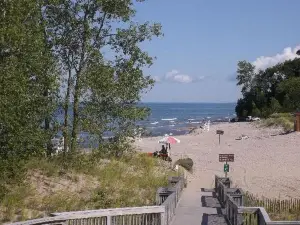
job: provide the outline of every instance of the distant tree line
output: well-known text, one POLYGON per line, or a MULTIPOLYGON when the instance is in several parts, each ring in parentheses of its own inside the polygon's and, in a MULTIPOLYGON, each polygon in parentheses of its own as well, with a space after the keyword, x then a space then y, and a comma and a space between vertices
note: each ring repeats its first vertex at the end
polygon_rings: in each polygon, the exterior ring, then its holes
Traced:
POLYGON ((50 156, 54 152, 50 141, 58 131, 62 131, 64 139, 64 150, 72 154, 78 151, 77 138, 80 131, 86 131, 96 138, 99 145, 104 144, 102 139, 104 131, 112 131, 115 135, 115 143, 121 144, 126 142, 126 137, 133 136, 137 120, 145 118, 150 111, 146 108, 138 107, 141 95, 153 86, 154 80, 143 73, 143 68, 151 65, 153 60, 146 52, 141 49, 140 44, 162 34, 160 24, 146 22, 142 24, 135 22, 135 4, 142 4, 140 0, 135 1, 131 0, 39 0, 2 0, 0 4, 0 153, 0 159, 18 158, 27 158, 31 156, 46 155, 50 156), (59 108, 63 109, 63 123, 59 123, 55 114, 59 108))
POLYGON ((241 87, 242 97, 238 100, 236 108, 236 113, 238 117, 254 116, 267 117, 273 113, 288 112, 294 112, 300 109, 300 58, 294 58, 296 59, 286 61, 264 70, 256 70, 254 65, 246 61, 242 61, 238 62, 237 77, 237 85, 241 87))

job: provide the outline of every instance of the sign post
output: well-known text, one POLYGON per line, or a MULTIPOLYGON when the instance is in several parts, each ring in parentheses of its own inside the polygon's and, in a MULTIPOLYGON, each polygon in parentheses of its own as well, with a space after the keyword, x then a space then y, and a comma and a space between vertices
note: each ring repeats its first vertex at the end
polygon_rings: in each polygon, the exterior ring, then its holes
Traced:
POLYGON ((224 171, 226 179, 227 178, 227 174, 229 171, 229 166, 228 162, 234 162, 234 154, 219 154, 219 162, 225 162, 224 167, 224 171))
POLYGON ((219 135, 219 145, 220 143, 220 136, 224 134, 224 131, 222 130, 217 130, 216 133, 217 134, 219 135))

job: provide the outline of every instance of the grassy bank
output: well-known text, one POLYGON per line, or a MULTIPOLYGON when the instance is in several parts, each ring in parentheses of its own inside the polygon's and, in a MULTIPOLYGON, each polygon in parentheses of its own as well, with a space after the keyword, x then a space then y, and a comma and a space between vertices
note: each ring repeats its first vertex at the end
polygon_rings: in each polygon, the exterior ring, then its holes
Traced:
POLYGON ((273 114, 268 118, 264 120, 263 119, 262 125, 265 127, 282 127, 285 132, 289 132, 293 130, 294 128, 294 116, 289 113, 275 113, 277 114, 273 114))
POLYGON ((125 156, 121 158, 104 158, 96 156, 93 154, 87 154, 83 155, 78 155, 74 158, 66 161, 60 156, 49 159, 41 158, 37 158, 18 164, 20 166, 19 170, 23 171, 24 175, 16 176, 1 184, 5 188, 5 192, 0 193, 0 222, 11 221, 16 221, 42 217, 47 215, 52 212, 63 211, 93 209, 116 207, 125 207, 149 205, 153 205, 155 200, 155 192, 158 187, 167 185, 167 177, 174 174, 163 161, 140 154, 136 154, 125 156))

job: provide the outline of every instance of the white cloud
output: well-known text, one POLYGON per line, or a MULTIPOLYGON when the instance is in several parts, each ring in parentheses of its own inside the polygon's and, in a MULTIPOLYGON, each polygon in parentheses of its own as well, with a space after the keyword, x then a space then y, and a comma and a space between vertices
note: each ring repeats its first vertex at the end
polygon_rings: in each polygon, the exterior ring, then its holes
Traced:
POLYGON ((260 70, 264 70, 267 68, 274 66, 279 63, 281 63, 287 60, 291 60, 297 57, 300 57, 295 53, 300 49, 300 45, 298 46, 297 46, 293 49, 290 47, 285 48, 282 53, 279 53, 274 56, 263 56, 259 57, 252 63, 255 67, 257 71, 260 70))
POLYGON ((181 73, 178 70, 174 69, 169 72, 167 72, 164 78, 166 79, 164 80, 173 81, 179 83, 190 83, 203 80, 205 78, 204 76, 200 76, 195 78, 189 75, 181 73))
POLYGON ((180 83, 190 83, 194 80, 188 75, 184 74, 178 74, 174 76, 173 75, 173 80, 180 83))
POLYGON ((176 75, 179 74, 179 71, 174 69, 172 70, 171 71, 166 73, 165 78, 166 79, 170 79, 176 75))

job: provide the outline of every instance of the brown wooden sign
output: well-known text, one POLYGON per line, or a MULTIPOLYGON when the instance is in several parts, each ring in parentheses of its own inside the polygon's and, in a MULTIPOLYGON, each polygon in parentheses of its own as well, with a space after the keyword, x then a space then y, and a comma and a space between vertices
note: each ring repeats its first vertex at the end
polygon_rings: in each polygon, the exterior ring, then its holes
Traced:
POLYGON ((222 130, 218 130, 217 129, 216 134, 223 135, 224 133, 224 131, 222 130))
POLYGON ((234 154, 219 154, 219 162, 234 162, 234 154))

